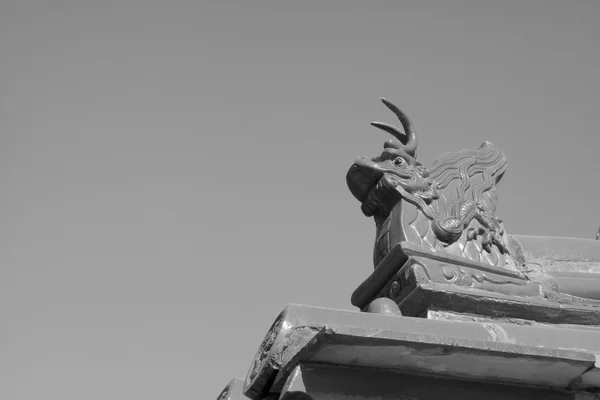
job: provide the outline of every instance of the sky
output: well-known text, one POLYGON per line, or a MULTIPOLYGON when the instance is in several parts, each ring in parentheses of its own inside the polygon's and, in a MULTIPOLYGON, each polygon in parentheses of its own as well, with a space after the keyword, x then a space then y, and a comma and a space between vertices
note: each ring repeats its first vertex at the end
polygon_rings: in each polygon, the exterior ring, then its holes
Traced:
POLYGON ((244 377, 258 347, 274 318, 289 302, 353 311, 349 295, 371 273, 374 227, 346 187, 345 173, 357 156, 377 156, 388 135, 368 125, 374 119, 398 124, 379 100, 383 95, 408 113, 419 134, 419 160, 428 166, 443 152, 477 147, 487 139, 507 154, 509 168, 499 186, 498 212, 508 233, 593 238, 600 223, 599 197, 600 31, 600 1, 454 1, 286 1, 122 0, 118 1, 4 0, 0 4, 0 396, 4 400, 188 399, 215 398, 233 376, 244 377))

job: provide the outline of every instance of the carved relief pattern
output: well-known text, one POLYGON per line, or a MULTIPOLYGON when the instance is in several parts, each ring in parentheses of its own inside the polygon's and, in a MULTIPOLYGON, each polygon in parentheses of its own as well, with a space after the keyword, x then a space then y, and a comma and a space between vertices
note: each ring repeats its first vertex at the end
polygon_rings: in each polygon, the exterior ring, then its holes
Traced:
POLYGON ((519 281, 512 278, 501 276, 490 277, 487 272, 478 271, 465 267, 451 265, 445 265, 441 267, 441 275, 449 282, 457 284, 461 286, 473 286, 477 283, 487 282, 499 285, 504 284, 511 284, 524 285, 525 281, 519 281))
POLYGON ((438 241, 431 228, 431 222, 415 205, 405 205, 403 211, 406 209, 412 209, 413 215, 413 219, 408 221, 409 231, 413 231, 417 242, 422 246, 433 248, 437 248, 438 241))
MULTIPOLYGON (((403 215, 407 240, 436 251, 444 251, 474 261, 498 267, 504 267, 506 263, 506 257, 501 254, 496 247, 492 247, 489 253, 483 248, 481 241, 481 237, 474 238, 470 240, 467 237, 467 230, 464 231, 459 240, 448 246, 444 243, 438 240, 431 226, 431 220, 426 217, 419 209, 411 205, 403 204, 403 215)), ((478 229, 480 225, 478 221, 473 220, 468 228, 478 229)))
POLYGON ((406 295, 403 291, 405 287, 417 284, 435 283, 440 284, 448 284, 510 295, 519 295, 529 297, 538 297, 540 288, 538 284, 522 278, 499 274, 473 267, 466 267, 418 257, 410 258, 409 264, 405 266, 387 286, 381 295, 400 303, 406 295))
MULTIPOLYGON (((518 295, 530 297, 538 297, 540 293, 539 285, 527 280, 493 273, 488 271, 478 270, 474 268, 440 263, 442 264, 432 266, 435 271, 429 270, 432 276, 434 281, 451 283, 458 286, 467 287, 488 291, 510 295, 518 295)), ((423 267, 427 269, 431 263, 427 261, 427 266, 423 267)))
POLYGON ((352 193, 362 204, 361 209, 365 215, 376 217, 377 231, 374 258, 376 266, 398 242, 407 240, 433 251, 443 251, 485 264, 502 267, 508 252, 505 244, 503 224, 495 215, 496 192, 495 186, 505 172, 507 164, 505 155, 488 142, 483 143, 478 150, 465 150, 441 155, 428 171, 416 160, 417 136, 412 124, 405 114, 394 105, 382 99, 385 105, 394 112, 402 124, 405 133, 388 124, 376 122, 371 124, 395 136, 396 140, 386 141, 382 154, 371 159, 361 158, 354 163, 347 174, 347 182, 352 193), (400 224, 388 221, 391 215, 397 219, 401 219, 400 224))
POLYGON ((503 225, 494 215, 497 196, 495 186, 506 169, 506 157, 490 143, 486 141, 477 151, 471 150, 445 154, 435 161, 430 173, 430 179, 434 180, 439 193, 438 198, 432 202, 431 206, 435 214, 435 219, 428 218, 419 207, 404 203, 397 205, 409 211, 404 219, 406 236, 412 242, 436 251, 446 251, 473 261, 504 268, 506 261, 506 250, 503 225), (449 221, 457 223, 456 236, 450 240, 435 229, 441 221, 449 221), (464 216, 469 213, 470 218, 464 216))

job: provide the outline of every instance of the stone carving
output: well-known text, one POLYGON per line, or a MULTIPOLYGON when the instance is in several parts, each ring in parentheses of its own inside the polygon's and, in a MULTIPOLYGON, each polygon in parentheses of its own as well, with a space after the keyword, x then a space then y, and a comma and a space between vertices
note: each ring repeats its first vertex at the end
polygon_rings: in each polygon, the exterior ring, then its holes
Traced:
POLYGON ((477 149, 442 154, 428 170, 416 160, 417 136, 411 121, 396 106, 382 98, 383 103, 400 119, 404 132, 378 121, 371 124, 393 135, 376 158, 359 158, 348 171, 347 182, 351 192, 361 203, 362 212, 375 220, 377 230, 374 253, 375 269, 353 293, 350 301, 364 313, 290 305, 277 317, 259 347, 244 381, 234 378, 216 400, 304 400, 338 398, 388 398, 403 399, 440 398, 450 393, 452 398, 529 399, 600 399, 599 335, 600 331, 600 240, 578 238, 507 235, 502 221, 496 215, 496 186, 506 170, 506 156, 487 141, 477 149))
POLYGON ((381 217, 402 198, 424 210, 429 216, 433 216, 433 210, 428 206, 432 200, 437 199, 439 195, 434 181, 429 178, 429 173, 426 168, 416 161, 416 151, 418 143, 417 136, 412 124, 406 115, 394 105, 383 98, 383 103, 397 115, 406 133, 401 132, 393 126, 378 122, 373 122, 372 125, 386 131, 394 136, 398 141, 390 140, 384 143, 384 151, 378 156, 371 159, 363 158, 358 159, 350 169, 347 176, 347 180, 350 190, 362 204, 361 209, 365 215, 370 216, 381 217))
POLYGON ((496 186, 507 169, 507 157, 491 143, 485 142, 476 150, 464 150, 440 155, 428 170, 416 158, 418 139, 414 126, 405 114, 389 101, 382 99, 383 103, 399 118, 404 132, 388 124, 377 122, 371 124, 395 137, 385 142, 383 152, 374 158, 358 158, 348 171, 346 179, 350 191, 361 203, 361 210, 366 216, 373 217, 376 225, 376 234, 373 258, 375 270, 353 293, 351 303, 364 311, 400 315, 421 316, 432 310, 551 322, 559 318, 565 323, 599 324, 600 315, 600 241, 584 239, 517 236, 509 236, 501 219, 495 214, 497 198, 496 186), (394 309, 388 299, 397 305, 399 310, 394 309))
POLYGON ((495 186, 501 178, 507 166, 506 156, 487 141, 477 150, 465 150, 441 155, 429 170, 416 160, 418 138, 413 125, 405 114, 389 101, 382 99, 383 103, 398 117, 404 129, 404 134, 394 126, 374 121, 372 125, 393 135, 396 139, 385 142, 383 152, 374 158, 358 158, 347 173, 347 181, 350 191, 361 203, 361 209, 365 215, 374 217, 377 231, 373 264, 378 265, 394 246, 401 242, 412 242, 434 251, 443 251, 463 257, 479 263, 504 267, 508 250, 502 221, 495 216, 496 200, 495 186))
POLYGON ((503 228, 501 224, 501 220, 488 213, 483 205, 478 202, 469 201, 460 206, 457 217, 449 217, 441 220, 436 218, 432 226, 437 238, 447 243, 453 243, 458 240, 465 229, 468 227, 467 240, 473 240, 478 235, 482 235, 482 248, 491 254, 491 246, 495 244, 503 255, 507 250, 502 240, 503 228), (480 224, 479 228, 469 227, 472 219, 476 219, 480 224))

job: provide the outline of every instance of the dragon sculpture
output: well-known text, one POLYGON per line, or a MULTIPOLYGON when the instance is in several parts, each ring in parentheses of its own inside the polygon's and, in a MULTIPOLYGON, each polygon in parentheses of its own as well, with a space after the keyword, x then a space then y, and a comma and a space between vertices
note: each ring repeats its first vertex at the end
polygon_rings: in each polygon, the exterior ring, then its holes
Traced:
POLYGON ((361 210, 367 216, 374 217, 377 231, 374 255, 375 267, 383 259, 395 244, 405 241, 412 242, 434 251, 445 251, 480 262, 498 266, 503 263, 503 256, 508 253, 502 221, 494 215, 496 198, 495 185, 501 178, 507 165, 505 156, 487 141, 477 150, 465 150, 455 153, 447 153, 440 156, 429 170, 416 160, 418 141, 416 130, 407 116, 395 105, 382 98, 382 102, 396 115, 402 125, 404 132, 391 125, 379 122, 371 122, 373 126, 390 133, 394 138, 385 142, 383 152, 374 158, 358 158, 347 172, 347 183, 351 192, 361 203, 361 210))

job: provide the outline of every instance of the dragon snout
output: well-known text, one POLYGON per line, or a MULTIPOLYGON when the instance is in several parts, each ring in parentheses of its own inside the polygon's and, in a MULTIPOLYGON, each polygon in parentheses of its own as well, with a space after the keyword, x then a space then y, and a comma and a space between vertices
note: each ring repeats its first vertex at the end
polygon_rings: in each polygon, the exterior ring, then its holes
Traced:
POLYGON ((346 178, 349 189, 355 198, 361 202, 363 202, 367 197, 372 188, 376 185, 383 175, 384 171, 380 169, 376 163, 365 157, 358 158, 350 168, 347 174, 346 178))
POLYGON ((347 183, 350 190, 356 199, 362 202, 366 199, 369 193, 380 180, 385 173, 395 176, 400 185, 410 192, 417 191, 422 192, 426 192, 430 190, 434 182, 429 176, 428 170, 421 166, 415 166, 404 163, 400 166, 396 165, 389 160, 380 161, 378 157, 373 159, 363 157, 357 159, 350 168, 347 174, 347 183))

